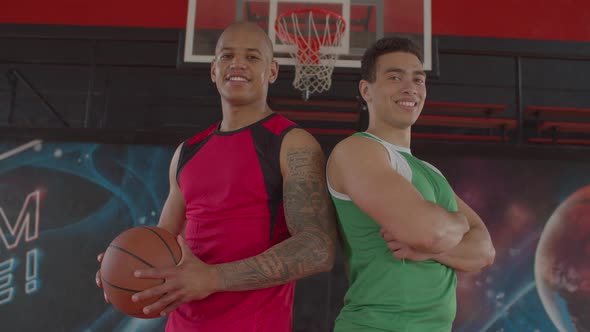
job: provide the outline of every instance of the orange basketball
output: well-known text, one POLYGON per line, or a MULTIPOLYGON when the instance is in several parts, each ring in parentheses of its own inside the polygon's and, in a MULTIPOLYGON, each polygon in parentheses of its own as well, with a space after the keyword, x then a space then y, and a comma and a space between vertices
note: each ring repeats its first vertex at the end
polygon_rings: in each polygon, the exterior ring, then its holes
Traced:
POLYGON ((181 258, 181 250, 174 235, 162 228, 151 226, 139 226, 128 230, 117 236, 109 245, 104 255, 100 269, 103 288, 111 303, 119 310, 131 316, 139 318, 152 318, 159 317, 159 311, 146 316, 141 310, 146 306, 155 302, 158 298, 152 298, 137 302, 130 300, 133 294, 163 283, 164 279, 145 279, 137 278, 133 275, 134 271, 139 269, 172 267, 178 264, 181 258))

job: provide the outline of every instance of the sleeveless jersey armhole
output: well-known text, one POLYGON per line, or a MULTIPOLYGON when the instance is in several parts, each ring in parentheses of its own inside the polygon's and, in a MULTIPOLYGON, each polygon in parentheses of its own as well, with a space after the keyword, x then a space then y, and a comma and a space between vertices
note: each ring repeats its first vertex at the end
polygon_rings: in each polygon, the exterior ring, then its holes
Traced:
POLYGON ((184 165, 184 163, 182 163, 183 157, 187 143, 187 141, 183 141, 182 144, 179 154, 179 157, 177 161, 176 168, 176 176, 175 176, 178 186, 180 186, 180 178, 179 180, 180 174, 184 165))

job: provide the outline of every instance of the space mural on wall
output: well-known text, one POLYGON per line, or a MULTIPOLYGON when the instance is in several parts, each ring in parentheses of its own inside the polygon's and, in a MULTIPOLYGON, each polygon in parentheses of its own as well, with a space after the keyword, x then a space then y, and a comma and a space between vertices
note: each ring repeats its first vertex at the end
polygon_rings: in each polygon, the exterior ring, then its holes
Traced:
MULTIPOLYGON (((101 294, 94 284, 94 275, 98 267, 96 256, 118 233, 133 226, 156 224, 168 190, 168 166, 174 147, 155 145, 135 145, 48 141, 37 139, 26 141, 1 141, 0 146, 0 319, 3 331, 162 331, 164 319, 143 320, 126 317, 104 302, 101 294)), ((434 164, 443 172, 457 193, 481 215, 490 230, 497 252, 495 265, 479 273, 459 273, 458 308, 454 331, 590 331, 590 243, 590 164, 572 161, 492 159, 418 156, 434 164)), ((311 305, 302 298, 296 298, 296 306, 311 305)), ((294 316, 294 331, 299 331, 297 321, 294 316)), ((344 295, 345 289, 333 290, 344 295)), ((335 274, 345 273, 334 269, 335 274)))
POLYGON ((94 283, 94 275, 99 266, 96 257, 117 234, 130 227, 156 223, 168 189, 167 171, 173 151, 172 147, 61 142, 45 142, 38 139, 27 142, 0 142, 0 223, 1 227, 0 260, 0 322, 12 331, 148 331, 161 325, 161 320, 139 320, 128 318, 105 303, 100 292, 94 283))

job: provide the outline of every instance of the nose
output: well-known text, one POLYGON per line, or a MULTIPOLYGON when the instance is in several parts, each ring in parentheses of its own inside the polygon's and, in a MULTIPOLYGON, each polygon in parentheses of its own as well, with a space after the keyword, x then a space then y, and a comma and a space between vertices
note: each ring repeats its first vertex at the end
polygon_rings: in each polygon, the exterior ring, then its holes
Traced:
POLYGON ((241 56, 235 55, 232 59, 231 65, 230 63, 231 68, 237 68, 241 69, 245 68, 246 64, 246 63, 245 59, 241 56))
POLYGON ((402 88, 402 93, 410 95, 416 95, 418 94, 418 90, 415 83, 410 79, 405 79, 402 88))

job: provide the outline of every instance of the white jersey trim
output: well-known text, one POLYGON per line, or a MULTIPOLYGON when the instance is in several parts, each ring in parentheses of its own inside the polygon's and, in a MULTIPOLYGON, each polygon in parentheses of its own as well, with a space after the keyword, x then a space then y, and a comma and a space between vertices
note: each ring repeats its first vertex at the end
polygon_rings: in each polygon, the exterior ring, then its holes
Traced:
MULTIPOLYGON (((391 167, 411 183, 413 174, 410 166, 406 159, 399 153, 402 152, 411 154, 411 150, 407 148, 402 147, 389 143, 370 133, 364 132, 367 136, 360 136, 366 138, 371 139, 381 144, 385 148, 389 155, 391 167)), ((327 175, 326 178, 328 189, 331 195, 341 200, 348 201, 352 201, 348 195, 338 192, 334 190, 327 179, 328 179, 327 175)), ((429 165, 433 168, 435 166, 429 165)), ((440 173, 436 168, 435 170, 440 173)))

